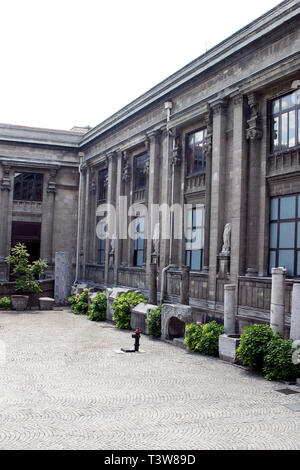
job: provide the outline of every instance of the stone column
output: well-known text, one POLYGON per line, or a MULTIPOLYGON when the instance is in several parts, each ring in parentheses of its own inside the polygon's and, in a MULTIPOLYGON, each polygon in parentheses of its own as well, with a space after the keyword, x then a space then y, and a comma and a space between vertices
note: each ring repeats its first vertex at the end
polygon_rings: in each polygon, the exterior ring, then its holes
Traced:
POLYGON ((10 166, 6 164, 3 168, 3 176, 0 185, 1 196, 0 200, 1 208, 0 238, 0 281, 4 281, 8 280, 8 267, 5 261, 5 257, 9 255, 8 242, 8 223, 9 203, 9 199, 11 187, 10 172, 10 166))
MULTIPOLYGON (((170 159, 170 153, 171 139, 168 131, 165 127, 163 130, 162 128, 161 153, 161 165, 159 179, 161 183, 160 197, 161 197, 160 203, 164 203, 171 204, 171 179, 172 167, 170 159)), ((169 264, 169 260, 170 240, 161 238, 160 245, 160 256, 159 260, 160 272, 161 272, 163 268, 169 264)), ((166 287, 166 281, 165 284, 166 287)))
POLYGON ((232 284, 224 285, 224 328, 225 334, 230 335, 235 334, 235 322, 236 300, 236 285, 232 284))
POLYGON ((70 253, 66 252, 56 252, 55 257, 55 301, 57 305, 66 305, 71 292, 71 269, 72 267, 71 262, 71 258, 70 253))
POLYGON ((151 263, 150 265, 149 284, 149 303, 155 305, 157 305, 157 264, 155 263, 151 263))
POLYGON ((55 202, 56 186, 56 181, 57 169, 52 169, 50 173, 47 185, 46 196, 47 200, 43 202, 43 221, 42 225, 41 248, 41 258, 45 259, 49 265, 50 268, 53 263, 53 256, 52 247, 53 243, 54 215, 55 202))
MULTIPOLYGON (((115 207, 116 197, 116 187, 117 165, 117 154, 114 152, 108 154, 107 159, 108 167, 108 171, 107 178, 108 176, 107 191, 107 203, 115 207)), ((111 243, 111 238, 107 238, 105 246, 105 283, 107 284, 109 281, 109 277, 108 275, 110 266, 113 268, 113 260, 114 256, 113 247, 115 242, 111 243)), ((115 228, 116 220, 113 219, 112 214, 108 214, 108 230, 111 235, 115 234, 115 228)))
POLYGON ((260 120, 260 116, 258 112, 258 100, 255 93, 250 93, 248 96, 248 104, 250 108, 250 119, 247 121, 248 127, 245 134, 249 144, 249 153, 248 196, 247 219, 247 230, 246 271, 247 276, 258 276, 258 236, 259 216, 259 203, 260 181, 260 150, 262 134, 260 120))
POLYGON ((153 204, 159 204, 159 177, 158 179, 159 171, 159 134, 156 130, 155 132, 148 133, 147 136, 149 140, 149 148, 148 152, 149 156, 148 187, 148 224, 147 231, 146 258, 146 269, 147 277, 149 281, 149 291, 150 293, 151 279, 151 270, 153 247, 153 238, 154 230, 156 223, 159 223, 159 217, 156 221, 155 216, 151 209, 153 204))
POLYGON ((300 284, 294 283, 292 293, 291 319, 290 336, 291 339, 296 340, 300 340, 300 284))
POLYGON ((207 272, 209 269, 209 258, 210 236, 210 228, 211 194, 212 165, 212 127, 211 116, 209 112, 206 120, 207 128, 207 134, 205 140, 206 165, 205 186, 205 219, 204 250, 203 271, 207 272))
POLYGON ((212 105, 213 117, 212 159, 211 165, 211 192, 210 215, 210 237, 209 260, 209 286, 208 300, 214 303, 216 298, 217 257, 221 249, 224 224, 225 179, 226 175, 226 137, 227 101, 220 100, 212 105))
POLYGON ((113 277, 115 287, 118 283, 118 268, 120 264, 122 244, 122 240, 120 240, 120 197, 122 194, 122 187, 123 183, 122 178, 122 152, 118 151, 117 154, 116 182, 116 238, 115 242, 114 265, 114 273, 113 277))
POLYGON ((85 188, 84 205, 84 219, 83 240, 83 262, 82 275, 83 281, 86 281, 86 267, 88 256, 87 258, 88 244, 88 232, 89 216, 88 218, 89 212, 89 196, 90 190, 89 192, 90 186, 90 167, 87 167, 86 174, 85 178, 86 178, 85 188))
POLYGON ((180 304, 187 305, 189 305, 189 294, 190 274, 190 267, 188 266, 182 266, 181 280, 180 297, 180 304))
POLYGON ((230 276, 231 282, 237 284, 238 276, 245 273, 246 234, 247 195, 247 152, 245 126, 245 121, 244 102, 243 95, 239 94, 233 98, 233 146, 232 175, 231 224, 231 247, 230 276))
POLYGON ((272 268, 272 280, 271 301, 270 324, 272 330, 276 333, 282 333, 283 335, 284 329, 285 305, 285 286, 286 268, 272 268))

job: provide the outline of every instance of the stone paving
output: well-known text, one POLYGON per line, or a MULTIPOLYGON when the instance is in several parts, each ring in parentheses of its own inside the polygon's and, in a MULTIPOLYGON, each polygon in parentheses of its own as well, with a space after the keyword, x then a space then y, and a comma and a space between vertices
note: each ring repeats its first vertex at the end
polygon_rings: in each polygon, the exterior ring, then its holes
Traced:
MULTIPOLYGON (((6 344, 7 359, 5 364, 0 362, 0 449, 237 449, 300 449, 300 412, 291 411, 285 405, 300 404, 300 394, 284 395, 275 391, 287 386, 277 382, 270 382, 239 367, 230 365, 218 359, 192 354, 168 344, 142 336, 141 347, 144 352, 140 354, 118 354, 119 347, 132 347, 131 333, 119 330, 107 323, 95 323, 82 316, 77 316, 68 311, 45 312, 0 312, 0 345, 6 344)), ((292 386, 288 388, 300 391, 300 387, 292 386)))

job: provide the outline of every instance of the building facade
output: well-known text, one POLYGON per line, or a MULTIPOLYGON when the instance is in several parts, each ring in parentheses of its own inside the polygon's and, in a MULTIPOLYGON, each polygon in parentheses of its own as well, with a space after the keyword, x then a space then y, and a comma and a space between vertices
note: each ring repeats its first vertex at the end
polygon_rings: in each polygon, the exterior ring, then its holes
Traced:
POLYGON ((287 270, 286 322, 289 327, 290 295, 292 284, 300 278, 300 1, 286 0, 276 7, 162 82, 96 127, 84 133, 27 129, 8 126, 0 126, 1 201, 0 267, 3 280, 7 274, 3 260, 13 242, 21 240, 28 226, 35 235, 30 242, 33 252, 40 242, 39 254, 50 261, 50 274, 56 251, 72 251, 76 281, 92 282, 100 286, 122 286, 138 288, 148 295, 151 265, 155 260, 158 268, 158 288, 161 298, 175 302, 179 301, 182 266, 188 265, 190 269, 190 300, 195 320, 222 319, 224 285, 229 283, 237 285, 236 313, 240 329, 254 321, 269 321, 271 282, 270 273, 273 266, 285 266, 287 270), (172 214, 166 223, 164 212, 156 219, 150 211, 152 205, 189 206, 183 213, 181 222, 172 214), (99 212, 99 208, 104 202, 116 207, 116 219, 99 212), (170 237, 162 237, 163 224, 170 225, 170 237), (129 225, 134 235, 130 238, 123 236, 129 225), (110 238, 100 237, 108 230, 110 238), (148 210, 147 219, 143 211, 145 206, 148 210), (28 183, 31 187, 29 200, 28 183))

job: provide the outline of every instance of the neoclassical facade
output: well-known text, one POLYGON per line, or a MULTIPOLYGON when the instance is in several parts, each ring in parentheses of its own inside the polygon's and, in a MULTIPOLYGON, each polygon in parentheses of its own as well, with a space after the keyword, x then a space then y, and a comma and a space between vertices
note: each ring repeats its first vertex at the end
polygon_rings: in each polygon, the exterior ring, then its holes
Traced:
POLYGON ((157 263, 159 297, 172 302, 179 302, 182 267, 190 266, 189 298, 196 319, 222 318, 224 285, 229 283, 237 286, 236 312, 240 329, 254 321, 269 321, 271 267, 285 266, 287 270, 286 322, 289 327, 290 291, 293 283, 300 280, 300 8, 299 1, 287 0, 192 62, 91 130, 55 131, 0 125, 0 154, 1 182, 0 273, 3 279, 8 276, 4 259, 12 243, 22 238, 30 224, 39 244, 39 255, 48 259, 50 277, 56 251, 71 251, 74 264, 74 280, 94 283, 100 286, 122 286, 138 288, 148 296, 151 264, 157 263), (188 206, 187 212, 183 211, 181 225, 171 214, 169 239, 162 237, 163 213, 155 221, 148 209, 147 223, 142 209, 162 204, 188 206), (96 209, 105 202, 116 207, 116 219, 107 218, 96 209), (131 239, 122 235, 129 224, 135 236, 131 239), (110 239, 98 238, 105 230, 111 234, 110 239), (174 236, 181 229, 182 237, 174 236))

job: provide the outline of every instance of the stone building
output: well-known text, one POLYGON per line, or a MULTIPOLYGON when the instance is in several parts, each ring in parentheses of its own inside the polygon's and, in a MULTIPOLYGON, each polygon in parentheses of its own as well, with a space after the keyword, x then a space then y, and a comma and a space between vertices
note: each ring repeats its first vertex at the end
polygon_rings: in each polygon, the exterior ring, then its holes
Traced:
MULTIPOLYGON (((40 255, 50 260, 50 272, 55 251, 72 251, 76 271, 73 278, 103 286, 124 286, 138 288, 147 295, 149 291, 150 271, 154 250, 158 269, 158 288, 168 300, 179 302, 182 266, 190 265, 190 301, 195 319, 221 318, 223 314, 223 286, 228 283, 237 285, 236 313, 240 329, 252 321, 269 321, 270 291, 270 273, 273 266, 285 266, 287 270, 286 322, 289 327, 290 291, 293 283, 298 281, 300 273, 300 4, 297 0, 286 0, 151 89, 102 123, 87 132, 74 131, 66 132, 6 126, 0 126, 1 200, 0 259, 8 254, 10 245, 25 231, 25 223, 34 228, 35 243, 40 243, 40 255), (161 237, 154 243, 146 237, 156 230, 150 215, 146 227, 141 204, 149 208, 152 204, 191 205, 184 221, 189 236, 174 237, 179 222, 170 217, 171 239, 161 237), (103 202, 116 205, 117 221, 112 229, 107 225, 113 240, 99 240, 95 230, 104 231, 97 208, 103 202), (27 172, 39 188, 37 200, 27 201, 23 193, 27 172), (136 236, 136 241, 121 236, 123 229, 120 214, 125 215, 136 236), (126 196, 130 215, 120 202, 126 196), (199 241, 195 248, 191 243, 191 234, 199 241)), ((1 262, 1 277, 5 277, 5 264, 1 262)), ((160 217, 160 233, 165 220, 160 217)))

